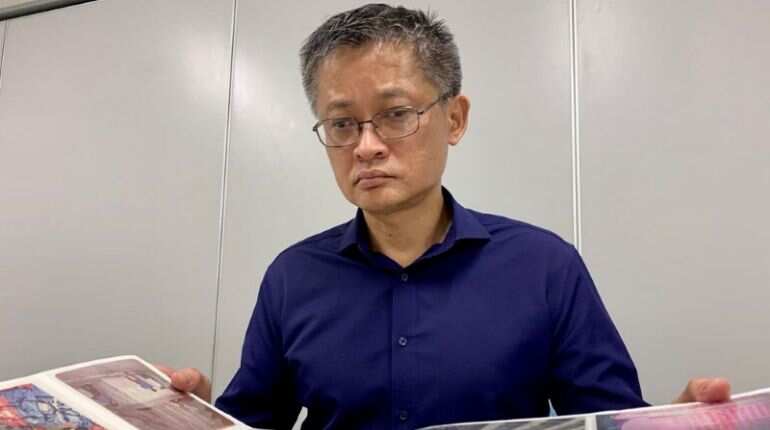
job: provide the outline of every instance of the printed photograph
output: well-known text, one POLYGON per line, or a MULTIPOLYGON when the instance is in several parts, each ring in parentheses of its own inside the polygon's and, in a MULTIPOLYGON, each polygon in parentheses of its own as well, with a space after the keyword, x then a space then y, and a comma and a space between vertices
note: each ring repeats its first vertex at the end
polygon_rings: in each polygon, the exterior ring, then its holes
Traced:
POLYGON ((597 430, 742 430, 765 430, 770 429, 770 393, 761 393, 740 398, 733 401, 719 404, 698 405, 655 411, 646 411, 597 415, 597 430))
POLYGON ((532 421, 504 422, 450 425, 429 427, 432 430, 583 430, 586 428, 585 423, 585 418, 581 417, 577 418, 556 418, 544 420, 532 421))
POLYGON ((167 381, 137 360, 126 359, 86 367, 60 373, 56 375, 58 379, 90 398, 138 428, 145 430, 163 430, 173 428, 192 430, 204 430, 221 429, 234 425, 231 421, 211 408, 187 395, 172 389, 167 381))
POLYGON ((101 426, 95 423, 42 390, 33 384, 26 384, 6 389, 0 390, 0 430, 106 430, 101 426))

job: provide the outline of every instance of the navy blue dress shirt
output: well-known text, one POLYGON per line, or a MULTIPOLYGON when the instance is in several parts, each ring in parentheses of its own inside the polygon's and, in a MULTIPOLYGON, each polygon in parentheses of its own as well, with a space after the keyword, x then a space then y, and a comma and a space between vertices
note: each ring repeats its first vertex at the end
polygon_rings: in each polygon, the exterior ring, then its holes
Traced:
POLYGON ((303 405, 309 410, 303 429, 407 429, 445 423, 544 416, 549 413, 549 398, 558 414, 570 414, 643 406, 637 374, 628 353, 601 300, 589 274, 576 249, 551 232, 518 221, 465 209, 444 189, 445 202, 451 210, 453 222, 444 242, 433 246, 406 269, 371 248, 361 210, 353 220, 302 241, 281 253, 267 270, 245 338, 240 368, 215 405, 251 426, 290 429, 303 405))

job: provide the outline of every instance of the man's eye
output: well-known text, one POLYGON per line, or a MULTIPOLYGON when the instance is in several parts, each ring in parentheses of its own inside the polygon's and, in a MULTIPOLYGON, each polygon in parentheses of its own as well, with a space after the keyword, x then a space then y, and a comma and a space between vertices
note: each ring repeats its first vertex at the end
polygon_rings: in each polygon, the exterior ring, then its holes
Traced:
POLYGON ((332 128, 339 129, 353 128, 355 126, 355 122, 350 118, 343 118, 339 119, 331 120, 331 124, 332 128))
POLYGON ((396 120, 402 120, 408 117, 411 111, 410 109, 406 108, 397 108, 385 112, 383 116, 387 119, 396 120))

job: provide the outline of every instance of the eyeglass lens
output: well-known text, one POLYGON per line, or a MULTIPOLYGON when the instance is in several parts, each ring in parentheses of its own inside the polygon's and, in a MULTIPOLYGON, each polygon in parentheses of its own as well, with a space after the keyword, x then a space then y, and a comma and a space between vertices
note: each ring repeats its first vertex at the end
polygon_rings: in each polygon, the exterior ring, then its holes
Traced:
MULTIPOLYGON (((407 107, 386 110, 377 114, 370 121, 379 137, 386 140, 396 139, 407 136, 415 132, 419 125, 419 115, 416 109, 407 107)), ((326 145, 333 146, 342 146, 349 145, 358 140, 363 125, 353 118, 350 117, 324 120, 318 130, 321 138, 326 145)))

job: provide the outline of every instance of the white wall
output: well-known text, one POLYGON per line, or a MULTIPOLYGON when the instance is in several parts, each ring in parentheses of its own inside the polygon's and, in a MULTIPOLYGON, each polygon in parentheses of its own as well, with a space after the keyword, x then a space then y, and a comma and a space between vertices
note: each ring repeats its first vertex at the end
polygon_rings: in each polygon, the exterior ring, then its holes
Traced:
POLYGON ((6 24, 4 21, 0 21, 0 87, 1 89, 2 81, 2 66, 3 56, 5 37, 5 32, 6 24))
POLYGON ((193 365, 211 371, 217 288, 222 183, 227 117, 233 2, 105 0, 8 21, 0 90, 0 341, 4 351, 0 360, 0 379, 106 355, 136 352, 154 361, 193 365))
POLYGON ((690 1, 598 1, 578 2, 580 121, 584 253, 601 292, 638 365, 645 394, 657 403, 672 399, 683 387, 684 381, 692 375, 727 375, 738 390, 770 386, 770 370, 764 358, 770 353, 770 233, 770 100, 770 1, 690 1))
MULTIPOLYGON (((281 249, 305 236, 351 217, 354 211, 338 193, 322 149, 310 131, 313 121, 301 90, 297 51, 303 39, 329 15, 360 3, 349 1, 287 3, 274 1, 104 0, 8 21, 0 93, 0 344, 14 345, 14 353, 0 357, 0 379, 97 356, 129 352, 174 365, 193 365, 213 374, 216 391, 221 391, 236 368, 243 334, 264 268, 281 249)), ((767 355, 770 254, 767 230, 770 147, 767 143, 770 106, 767 81, 770 2, 657 2, 577 0, 573 29, 570 0, 467 3, 447 0, 406 4, 438 10, 456 34, 466 74, 464 89, 472 99, 471 127, 462 144, 451 151, 446 183, 465 205, 544 225, 573 242, 577 223, 585 256, 608 306, 637 361, 648 400, 659 403, 672 399, 692 375, 721 373, 732 378, 738 390, 770 385, 770 372, 760 358, 767 355), (574 64, 570 53, 572 29, 578 37, 574 64), (580 206, 573 205, 573 185, 579 185, 580 206), (580 170, 573 170, 574 149, 579 149, 580 170), (577 83, 577 103, 573 109, 573 77, 577 83)))
POLYGON ((0 0, 0 8, 4 8, 21 5, 31 3, 35 0, 0 0))

